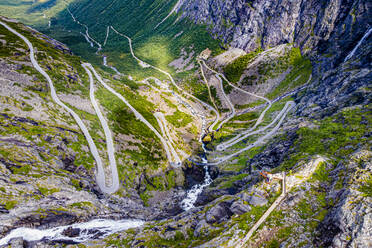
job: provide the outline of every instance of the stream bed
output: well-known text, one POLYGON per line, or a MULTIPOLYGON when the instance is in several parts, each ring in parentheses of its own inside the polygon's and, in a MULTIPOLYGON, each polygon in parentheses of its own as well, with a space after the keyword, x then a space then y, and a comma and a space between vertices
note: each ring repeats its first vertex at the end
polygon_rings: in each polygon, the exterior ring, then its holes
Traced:
POLYGON ((187 192, 187 196, 186 197, 181 203, 181 207, 186 211, 190 210, 190 209, 194 208, 194 205, 198 197, 203 191, 206 187, 210 185, 213 181, 209 172, 208 161, 206 158, 206 151, 205 144, 202 144, 203 151, 204 151, 201 157, 203 168, 205 170, 205 174, 204 183, 200 184, 193 185, 191 189, 187 192))
POLYGON ((98 219, 83 223, 77 223, 70 225, 41 230, 37 229, 21 227, 13 230, 6 236, 0 240, 0 247, 6 245, 14 238, 22 237, 26 241, 30 242, 43 240, 46 241, 58 241, 64 243, 80 243, 105 237, 114 233, 141 226, 146 222, 139 220, 120 220, 98 219))

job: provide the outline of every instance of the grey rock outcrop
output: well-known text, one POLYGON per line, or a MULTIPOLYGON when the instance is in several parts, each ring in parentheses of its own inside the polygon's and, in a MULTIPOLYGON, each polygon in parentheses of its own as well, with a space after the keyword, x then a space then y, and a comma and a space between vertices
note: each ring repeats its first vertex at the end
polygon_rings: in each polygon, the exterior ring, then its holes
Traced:
POLYGON ((245 194, 243 194, 242 199, 243 200, 254 206, 263 206, 267 204, 269 202, 264 197, 257 195, 252 195, 252 196, 245 194))
POLYGON ((324 219, 317 228, 320 235, 315 239, 314 243, 316 246, 329 247, 371 247, 372 243, 371 239, 372 233, 372 197, 365 193, 360 192, 360 183, 366 180, 372 171, 372 167, 371 152, 360 152, 355 154, 352 160, 347 165, 348 169, 355 170, 354 173, 349 174, 353 177, 349 179, 350 185, 348 189, 345 189, 340 192, 339 197, 340 201, 330 210, 324 219))
POLYGON ((241 215, 245 213, 250 211, 251 209, 251 207, 249 205, 245 204, 241 201, 236 201, 231 205, 230 209, 234 214, 241 215))
POLYGON ((23 248, 24 246, 24 240, 21 238, 15 238, 11 239, 9 243, 10 245, 10 247, 15 248, 23 248))
POLYGON ((213 207, 209 210, 207 212, 205 216, 207 223, 212 223, 219 222, 225 220, 227 220, 232 214, 229 204, 225 202, 223 202, 213 207))
POLYGON ((221 39, 233 47, 241 48, 246 51, 252 51, 259 47, 266 48, 275 46, 286 43, 295 43, 300 46, 307 49, 312 49, 319 45, 319 49, 324 48, 324 42, 331 40, 336 41, 335 36, 342 37, 345 41, 343 48, 352 47, 354 43, 366 29, 367 22, 371 25, 369 16, 371 15, 371 3, 365 0, 359 1, 333 1, 329 0, 325 1, 286 0, 282 1, 264 0, 252 0, 248 1, 238 0, 185 0, 178 11, 182 13, 182 17, 186 17, 197 23, 201 23, 208 24, 212 34, 221 39))
POLYGON ((244 1, 240 0, 184 0, 178 11, 183 18, 187 18, 197 23, 207 24, 210 33, 233 48, 239 48, 248 52, 260 48, 267 49, 281 44, 292 43, 301 49, 302 53, 310 57, 313 63, 313 79, 311 83, 312 87, 305 93, 297 96, 296 102, 300 102, 297 112, 298 115, 313 115, 314 110, 326 108, 326 112, 318 111, 318 117, 331 114, 341 108, 358 104, 365 104, 366 100, 371 98, 370 91, 366 91, 365 88, 372 78, 370 71, 371 59, 371 35, 367 36, 364 41, 349 60, 345 62, 346 58, 366 34, 372 25, 372 3, 366 0, 353 1, 347 0, 327 1, 283 0, 285 1, 259 0, 244 1))

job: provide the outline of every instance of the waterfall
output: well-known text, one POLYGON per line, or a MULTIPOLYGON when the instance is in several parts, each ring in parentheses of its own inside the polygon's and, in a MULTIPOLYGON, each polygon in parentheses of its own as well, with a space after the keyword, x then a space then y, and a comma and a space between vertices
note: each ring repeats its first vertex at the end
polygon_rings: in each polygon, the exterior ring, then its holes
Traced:
POLYGON ((213 181, 210 175, 208 165, 208 161, 205 157, 206 151, 205 146, 203 143, 202 145, 204 152, 204 153, 201 157, 203 166, 205 171, 205 178, 203 183, 194 185, 187 193, 187 195, 185 199, 181 202, 181 207, 186 211, 191 209, 194 208, 194 205, 198 197, 206 187, 210 185, 213 181))
POLYGON ((362 38, 361 39, 354 48, 348 55, 345 59, 344 62, 348 61, 351 57, 352 58, 357 50, 367 37, 371 34, 372 30, 372 28, 369 28, 362 38))

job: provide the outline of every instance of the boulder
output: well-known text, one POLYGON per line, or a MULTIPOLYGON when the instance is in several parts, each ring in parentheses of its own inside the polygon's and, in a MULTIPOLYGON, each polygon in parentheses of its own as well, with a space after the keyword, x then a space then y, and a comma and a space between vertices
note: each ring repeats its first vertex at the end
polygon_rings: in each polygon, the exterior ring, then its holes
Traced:
POLYGON ((242 215, 243 214, 250 211, 251 209, 251 207, 249 205, 245 204, 240 200, 236 201, 232 204, 230 208, 231 212, 238 215, 242 215))
POLYGON ((69 227, 65 229, 64 229, 62 233, 62 235, 69 237, 78 237, 80 235, 80 231, 82 231, 78 228, 75 228, 69 227))
POLYGON ((230 194, 229 189, 212 189, 208 188, 204 190, 203 191, 198 197, 195 203, 195 206, 201 206, 205 205, 222 196, 230 194))
POLYGON ((230 204, 229 204, 226 202, 222 202, 220 203, 208 210, 205 216, 206 218, 206 222, 210 224, 212 223, 219 222, 229 219, 232 215, 233 214, 230 209, 230 204))
POLYGON ((14 238, 9 241, 9 244, 11 248, 23 248, 24 246, 24 241, 22 237, 16 237, 18 238, 14 238))
POLYGON ((253 195, 251 196, 247 194, 243 194, 242 196, 242 200, 247 202, 251 205, 256 206, 263 206, 267 204, 268 202, 268 200, 262 196, 257 195, 253 195))

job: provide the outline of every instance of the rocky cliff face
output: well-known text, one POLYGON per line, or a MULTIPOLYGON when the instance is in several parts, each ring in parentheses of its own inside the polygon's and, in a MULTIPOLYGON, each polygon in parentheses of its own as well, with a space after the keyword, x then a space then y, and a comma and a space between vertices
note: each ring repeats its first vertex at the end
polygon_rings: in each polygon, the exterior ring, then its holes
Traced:
POLYGON ((370 35, 366 35, 372 25, 371 15, 372 5, 370 1, 362 0, 358 1, 340 0, 335 1, 301 0, 290 1, 256 0, 249 1, 245 0, 185 0, 178 10, 184 18, 188 18, 197 23, 203 23, 208 25, 211 34, 221 39, 231 47, 240 48, 248 52, 261 48, 265 49, 287 43, 294 43, 295 47, 300 47, 302 53, 310 57, 314 65, 313 76, 313 92, 297 98, 302 104, 298 112, 307 115, 313 112, 312 108, 305 110, 308 106, 327 108, 331 112, 346 106, 350 106, 357 103, 362 103, 368 94, 362 89, 372 77, 368 68, 370 64, 370 48, 371 40, 370 35), (356 51, 350 63, 344 63, 346 58, 358 44, 364 36, 364 41, 356 51))
POLYGON ((365 0, 357 1, 344 0, 330 1, 323 1, 313 0, 309 1, 299 0, 287 0, 281 1, 263 0, 186 0, 179 8, 183 18, 187 17, 195 22, 208 24, 210 30, 217 38, 221 38, 232 47, 236 47, 248 51, 252 51, 260 47, 264 48, 273 47, 285 43, 294 43, 305 51, 316 50, 322 54, 331 45, 334 51, 343 55, 355 45, 355 41, 362 37, 371 21, 368 17, 371 13, 371 3, 365 0), (336 49, 341 47, 344 49, 336 49))

